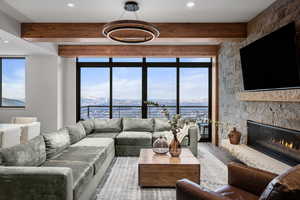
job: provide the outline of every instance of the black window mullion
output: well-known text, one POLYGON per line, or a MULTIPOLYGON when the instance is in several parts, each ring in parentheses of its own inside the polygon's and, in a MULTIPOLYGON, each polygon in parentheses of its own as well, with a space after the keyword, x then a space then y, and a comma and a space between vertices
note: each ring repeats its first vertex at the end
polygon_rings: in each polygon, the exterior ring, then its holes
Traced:
POLYGON ((109 104, 109 117, 110 119, 113 118, 113 111, 112 107, 113 101, 113 65, 112 58, 109 58, 109 62, 110 76, 109 81, 110 79, 110 86, 109 90, 110 88, 109 104))
POLYGON ((78 56, 76 59, 76 89, 77 87, 76 92, 77 99, 76 104, 77 109, 76 116, 77 114, 76 119, 77 123, 81 118, 81 68, 78 61, 78 56))
POLYGON ((147 73, 148 71, 146 62, 146 58, 143 58, 142 69, 142 118, 147 118, 147 104, 145 104, 145 101, 147 101, 148 83, 148 73, 147 73))
MULTIPOLYGON (((77 98, 78 111, 77 115, 78 121, 80 118, 80 72, 81 67, 109 67, 109 85, 110 83, 109 90, 109 117, 112 118, 113 116, 113 67, 134 67, 141 66, 142 68, 142 99, 141 110, 142 118, 147 118, 148 111, 147 106, 144 102, 148 100, 148 67, 176 67, 176 105, 172 107, 176 107, 176 113, 180 115, 180 72, 181 68, 210 68, 211 71, 211 63, 187 63, 183 62, 181 63, 179 58, 176 58, 176 62, 170 63, 147 63, 144 57, 142 62, 129 63, 125 63, 119 62, 114 63, 112 58, 109 58, 109 62, 106 63, 102 62, 96 63, 98 62, 90 63, 82 63, 78 62, 78 57, 77 60, 77 89, 78 87, 77 98)), ((1 105, 1 91, 2 87, 0 87, 0 107, 1 105)), ((0 78, 0 84, 2 84, 1 80, 2 76, 0 78)), ((210 91, 211 89, 211 82, 210 84, 210 91)), ((1 76, 2 69, 0 73, 1 76)), ((208 95, 211 96, 211 93, 208 95)), ((209 76, 211 77, 211 73, 209 76)), ((0 68, 1 69, 1 65, 0 68)))
POLYGON ((176 58, 176 113, 179 114, 180 114, 180 71, 179 62, 179 58, 176 58))
POLYGON ((2 58, 0 58, 0 106, 2 106, 2 58))

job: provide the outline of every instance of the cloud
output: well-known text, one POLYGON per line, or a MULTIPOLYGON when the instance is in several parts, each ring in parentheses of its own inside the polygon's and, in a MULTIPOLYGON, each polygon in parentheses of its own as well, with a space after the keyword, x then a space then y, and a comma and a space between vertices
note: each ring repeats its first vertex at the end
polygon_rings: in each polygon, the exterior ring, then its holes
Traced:
POLYGON ((25 84, 23 83, 14 83, 11 81, 7 81, 9 82, 3 82, 3 89, 2 94, 3 92, 3 97, 6 98, 22 100, 26 99, 25 98, 25 84))
MULTIPOLYGON (((194 102, 200 99, 208 98, 208 77, 206 73, 192 73, 186 73, 181 77, 180 81, 180 85, 181 101, 192 101, 194 102)), ((142 90, 141 87, 141 79, 131 76, 128 70, 122 68, 122 78, 118 78, 118 79, 113 82, 113 99, 121 99, 136 100, 141 99, 142 90), (130 78, 123 78, 125 76, 132 77, 130 78)), ((148 99, 176 99, 176 83, 170 79, 170 77, 161 76, 163 80, 154 82, 148 82, 148 99)), ((107 83, 85 85, 82 89, 82 97, 87 98, 109 98, 109 82, 105 82, 107 83)))

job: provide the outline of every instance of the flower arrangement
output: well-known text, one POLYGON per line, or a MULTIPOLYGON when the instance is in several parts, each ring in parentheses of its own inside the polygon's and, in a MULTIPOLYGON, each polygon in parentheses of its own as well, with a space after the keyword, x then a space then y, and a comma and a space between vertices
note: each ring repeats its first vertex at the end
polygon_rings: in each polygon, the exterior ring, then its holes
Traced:
POLYGON ((160 104, 158 102, 146 101, 144 103, 151 106, 160 107, 162 109, 161 112, 168 120, 168 121, 171 126, 171 130, 174 136, 176 136, 179 131, 180 131, 178 126, 179 122, 179 121, 181 117, 179 114, 176 114, 171 117, 170 114, 169 110, 166 107, 166 105, 160 104))

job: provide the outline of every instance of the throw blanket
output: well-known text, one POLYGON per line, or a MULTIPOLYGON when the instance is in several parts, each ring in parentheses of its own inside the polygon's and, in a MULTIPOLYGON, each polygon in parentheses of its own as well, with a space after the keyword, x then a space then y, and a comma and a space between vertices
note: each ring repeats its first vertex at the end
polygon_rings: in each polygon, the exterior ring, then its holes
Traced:
MULTIPOLYGON (((180 143, 183 141, 184 137, 188 135, 188 132, 190 125, 184 125, 184 127, 180 129, 180 131, 181 132, 177 133, 177 138, 180 143)), ((168 131, 168 133, 164 135, 166 138, 169 145, 173 139, 174 136, 173 135, 171 131, 168 131)))

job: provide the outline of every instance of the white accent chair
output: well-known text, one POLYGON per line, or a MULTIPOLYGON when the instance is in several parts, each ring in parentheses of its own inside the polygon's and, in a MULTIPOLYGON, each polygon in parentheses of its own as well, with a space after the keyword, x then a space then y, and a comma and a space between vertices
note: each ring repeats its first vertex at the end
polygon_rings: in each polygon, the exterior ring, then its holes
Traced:
POLYGON ((23 144, 27 142, 29 140, 39 135, 40 135, 40 122, 35 122, 28 124, 24 124, 24 127, 22 124, 21 129, 20 143, 23 144))
POLYGON ((0 128, 0 148, 7 148, 20 144, 20 142, 21 134, 22 130, 20 126, 10 126, 7 124, 6 123, 5 128, 3 124, 0 128))

